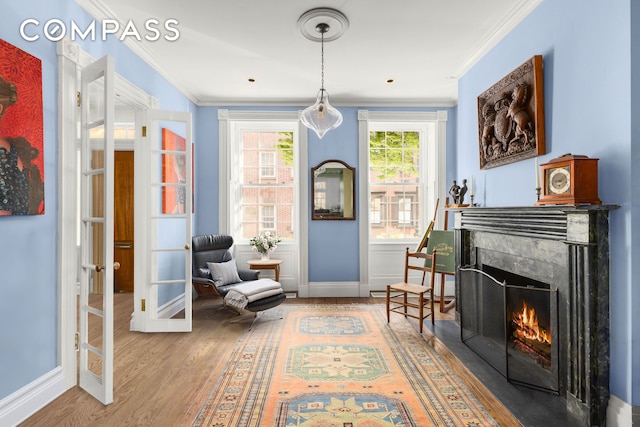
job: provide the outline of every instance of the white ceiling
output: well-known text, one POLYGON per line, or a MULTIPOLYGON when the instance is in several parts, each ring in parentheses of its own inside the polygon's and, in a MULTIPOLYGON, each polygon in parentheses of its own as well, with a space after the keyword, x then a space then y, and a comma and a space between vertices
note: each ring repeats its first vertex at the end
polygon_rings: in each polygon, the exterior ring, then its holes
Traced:
POLYGON ((172 42, 164 40, 139 42, 133 37, 126 37, 125 42, 190 99, 199 105, 306 105, 313 102, 320 86, 320 44, 304 38, 297 26, 298 18, 309 9, 327 7, 341 11, 349 19, 349 27, 339 39, 325 43, 325 85, 333 105, 455 105, 457 101, 457 79, 543 0, 334 0, 76 0, 97 19, 119 19, 122 28, 131 19, 142 36, 149 34, 144 27, 145 19, 154 18, 162 22, 172 18, 178 20, 179 40, 172 42))

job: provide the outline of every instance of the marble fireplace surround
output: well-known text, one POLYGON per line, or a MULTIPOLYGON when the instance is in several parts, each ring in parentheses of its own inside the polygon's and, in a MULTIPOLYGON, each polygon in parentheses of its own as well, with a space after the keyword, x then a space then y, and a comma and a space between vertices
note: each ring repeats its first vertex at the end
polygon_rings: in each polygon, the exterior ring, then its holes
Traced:
MULTIPOLYGON (((549 284, 558 291, 558 332, 560 343, 558 359, 559 381, 559 397, 565 400, 567 410, 587 426, 605 425, 609 391, 609 212, 618 206, 581 206, 551 206, 484 208, 466 208, 455 211, 456 265, 472 267, 481 270, 483 266, 489 266, 549 284)), ((456 299, 460 298, 461 275, 456 273, 456 299)), ((457 306, 456 318, 461 318, 457 306)))

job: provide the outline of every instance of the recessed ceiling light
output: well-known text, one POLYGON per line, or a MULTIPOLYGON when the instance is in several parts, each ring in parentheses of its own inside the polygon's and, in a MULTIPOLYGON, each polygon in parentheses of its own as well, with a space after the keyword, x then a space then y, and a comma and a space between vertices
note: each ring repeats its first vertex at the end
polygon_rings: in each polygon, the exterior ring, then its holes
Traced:
POLYGON ((386 82, 387 83, 389 84, 394 83, 394 79, 387 79, 386 82))

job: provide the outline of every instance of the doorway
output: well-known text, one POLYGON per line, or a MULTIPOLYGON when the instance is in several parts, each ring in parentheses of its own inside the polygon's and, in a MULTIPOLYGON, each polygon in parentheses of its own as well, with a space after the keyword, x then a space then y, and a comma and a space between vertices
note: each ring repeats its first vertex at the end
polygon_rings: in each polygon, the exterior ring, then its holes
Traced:
POLYGON ((114 155, 115 159, 114 182, 114 259, 120 263, 120 268, 114 272, 114 292, 126 292, 130 293, 134 291, 134 174, 134 151, 116 151, 114 155))

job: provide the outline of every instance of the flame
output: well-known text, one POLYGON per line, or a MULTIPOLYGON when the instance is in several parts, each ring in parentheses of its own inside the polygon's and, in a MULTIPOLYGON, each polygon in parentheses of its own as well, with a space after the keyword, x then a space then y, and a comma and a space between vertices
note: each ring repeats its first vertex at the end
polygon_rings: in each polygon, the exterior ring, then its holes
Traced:
POLYGON ((523 303, 523 308, 521 312, 517 312, 513 314, 513 321, 517 327, 515 333, 518 337, 536 341, 547 344, 551 344, 551 334, 538 325, 538 319, 534 308, 529 308, 526 303, 523 303))

